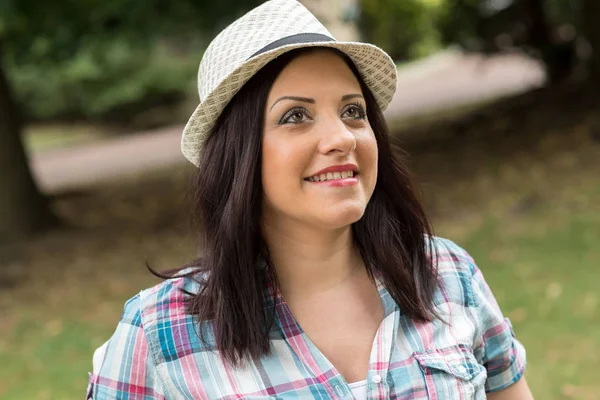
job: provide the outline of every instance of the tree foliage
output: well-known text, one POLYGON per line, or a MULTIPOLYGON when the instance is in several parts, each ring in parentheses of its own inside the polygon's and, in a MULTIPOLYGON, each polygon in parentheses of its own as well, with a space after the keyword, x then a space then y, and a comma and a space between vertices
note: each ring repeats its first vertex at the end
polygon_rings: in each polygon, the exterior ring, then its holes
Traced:
POLYGON ((49 2, 37 0, 3 0, 0 5, 0 41, 3 45, 4 65, 7 75, 13 84, 16 100, 23 114, 30 119, 105 119, 121 121, 156 105, 179 101, 192 89, 198 63, 207 41, 218 30, 242 13, 261 2, 256 0, 185 1, 151 0, 146 1, 128 0, 64 0, 49 2))
POLYGON ((437 14, 441 10, 440 1, 430 0, 363 0, 361 4, 361 13, 359 25, 365 40, 376 44, 385 49, 395 61, 403 61, 426 55, 440 48, 440 39, 436 25, 437 14))
POLYGON ((140 46, 150 45, 158 38, 178 36, 185 38, 196 38, 210 35, 237 16, 261 2, 257 0, 186 1, 154 0, 141 1, 135 0, 60 0, 51 2, 39 0, 3 0, 0 6, 0 36, 5 43, 5 50, 21 60, 34 59, 40 60, 57 59, 74 56, 78 48, 92 42, 98 43, 100 49, 105 41, 118 39, 134 42, 140 46))
POLYGON ((457 44, 468 51, 491 53, 520 49, 541 60, 546 66, 551 83, 561 83, 570 76, 574 68, 587 62, 586 56, 591 55, 591 72, 600 76, 598 56, 600 52, 600 34, 598 30, 598 0, 405 0, 362 0, 361 26, 366 39, 372 41, 385 49, 397 60, 419 55, 415 48, 435 49, 435 46, 423 47, 423 43, 437 43, 441 46, 457 44), (595 48, 596 52, 584 51, 595 48))
POLYGON ((568 77, 578 61, 577 48, 578 40, 582 38, 581 15, 582 0, 516 0, 499 2, 490 0, 481 1, 465 0, 447 0, 447 5, 439 21, 439 28, 445 43, 459 43, 467 50, 487 53, 498 52, 519 48, 539 59, 546 65, 551 82, 560 82, 568 77))

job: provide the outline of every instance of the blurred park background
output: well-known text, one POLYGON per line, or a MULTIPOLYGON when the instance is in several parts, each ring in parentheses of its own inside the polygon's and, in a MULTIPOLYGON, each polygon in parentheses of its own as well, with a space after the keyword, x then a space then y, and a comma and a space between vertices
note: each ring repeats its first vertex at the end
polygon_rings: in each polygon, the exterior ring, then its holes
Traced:
MULTIPOLYGON (((73 1, 0 0, 0 316, 0 398, 10 400, 83 398, 93 351, 113 333, 125 300, 157 281, 145 270, 145 259, 158 269, 178 267, 195 256, 195 236, 188 226, 186 187, 189 168, 178 149, 182 126, 197 104, 196 71, 204 48, 217 31, 260 2, 249 0, 190 1, 134 0, 73 1)), ((399 90, 386 113, 395 141, 409 153, 409 162, 419 178, 437 234, 454 240, 474 256, 528 352, 527 378, 537 399, 600 399, 600 67, 600 0, 304 0, 339 40, 366 40, 385 48, 398 64, 399 90)))

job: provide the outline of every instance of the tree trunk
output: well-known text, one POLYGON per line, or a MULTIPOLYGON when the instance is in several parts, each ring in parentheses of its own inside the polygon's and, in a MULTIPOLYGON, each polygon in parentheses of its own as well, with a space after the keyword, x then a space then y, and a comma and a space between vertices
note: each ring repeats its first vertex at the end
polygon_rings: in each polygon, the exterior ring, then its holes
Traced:
POLYGON ((55 224, 58 220, 51 211, 46 200, 39 191, 31 173, 22 140, 22 123, 6 76, 0 58, 0 243, 17 239, 55 224))
POLYGON ((599 20, 600 16, 600 0, 583 0, 582 15, 584 34, 586 37, 593 50, 592 58, 590 61, 590 73, 591 77, 596 84, 600 87, 600 24, 599 20))
POLYGON ((525 12, 529 19, 530 33, 531 41, 533 45, 539 48, 542 48, 551 44, 552 42, 550 29, 542 0, 527 0, 524 2, 525 12))
POLYGON ((551 29, 544 6, 544 0, 525 0, 523 3, 524 8, 523 10, 529 21, 529 31, 531 44, 541 52, 542 58, 545 64, 549 83, 551 85, 559 85, 569 78, 576 63, 576 57, 575 42, 558 43, 553 40, 551 29))

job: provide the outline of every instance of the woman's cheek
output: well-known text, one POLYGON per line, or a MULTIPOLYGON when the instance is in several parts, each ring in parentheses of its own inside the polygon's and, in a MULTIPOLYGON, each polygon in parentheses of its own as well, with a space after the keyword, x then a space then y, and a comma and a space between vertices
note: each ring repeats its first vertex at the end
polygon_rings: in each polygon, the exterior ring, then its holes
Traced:
POLYGON ((359 162, 361 163, 361 168, 366 170, 368 178, 368 185, 371 186, 371 191, 374 190, 374 187, 377 180, 378 154, 377 142, 372 132, 371 131, 370 135, 366 135, 363 139, 362 147, 363 151, 361 151, 359 162))

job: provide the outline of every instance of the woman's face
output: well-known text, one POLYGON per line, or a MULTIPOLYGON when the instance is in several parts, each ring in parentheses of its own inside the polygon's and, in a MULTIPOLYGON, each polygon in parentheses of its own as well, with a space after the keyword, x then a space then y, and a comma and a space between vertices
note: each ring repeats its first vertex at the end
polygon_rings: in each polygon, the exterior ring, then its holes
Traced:
POLYGON ((321 49, 298 56, 286 66, 275 81, 269 93, 265 109, 262 144, 262 182, 264 190, 264 204, 263 217, 272 222, 294 221, 325 229, 336 229, 352 224, 361 218, 374 189, 377 178, 377 144, 366 114, 366 104, 358 81, 343 59, 331 51, 321 49))

